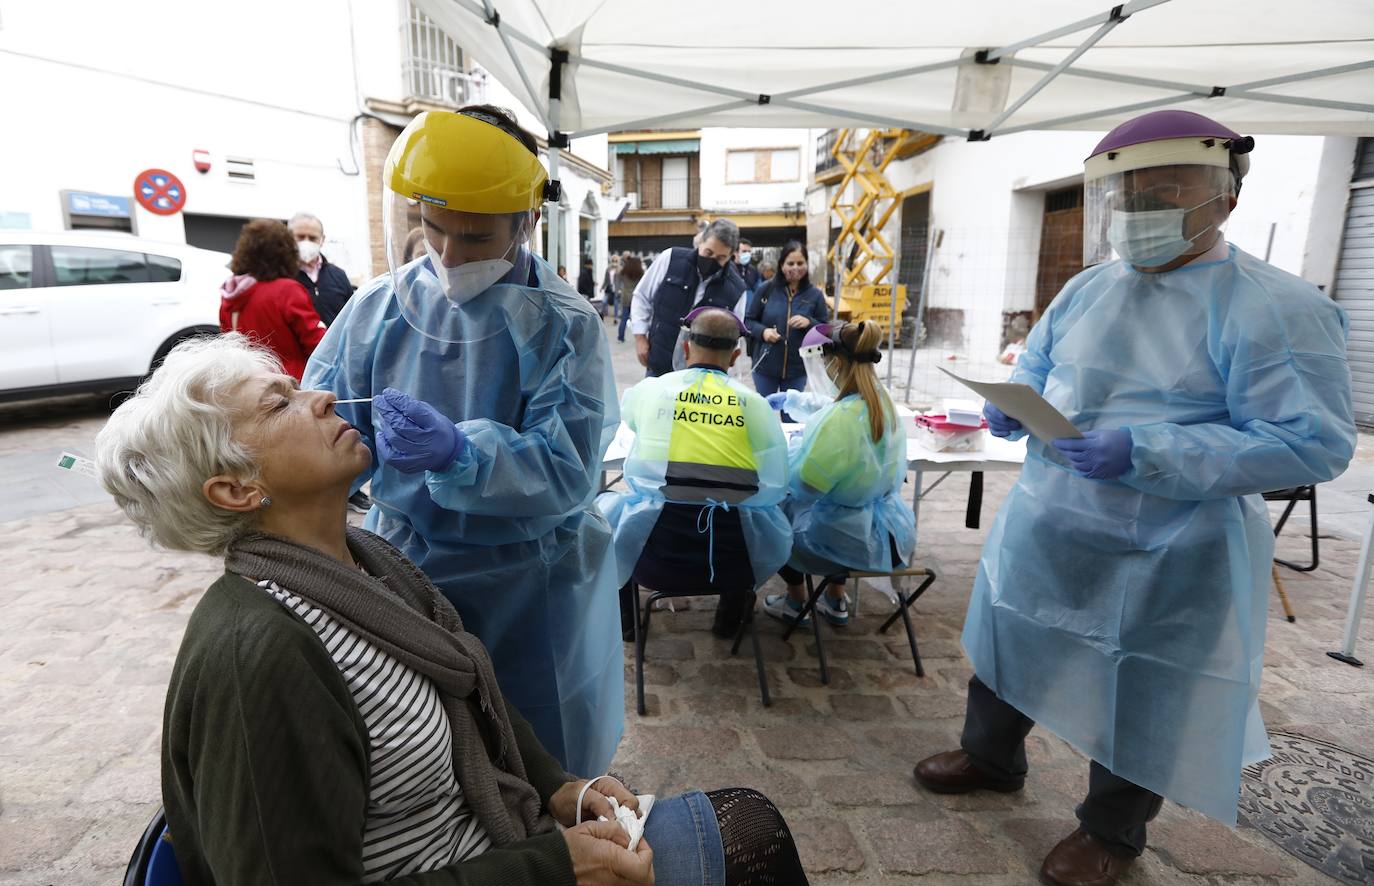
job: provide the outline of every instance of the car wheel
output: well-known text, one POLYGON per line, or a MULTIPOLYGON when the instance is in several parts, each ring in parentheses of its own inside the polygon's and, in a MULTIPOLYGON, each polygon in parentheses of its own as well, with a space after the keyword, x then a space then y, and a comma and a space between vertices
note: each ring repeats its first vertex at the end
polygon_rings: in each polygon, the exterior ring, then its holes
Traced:
POLYGON ((157 350, 150 364, 148 372, 149 377, 160 366, 172 349, 183 342, 196 338, 219 335, 221 331, 215 327, 195 327, 178 332, 166 340, 157 350))

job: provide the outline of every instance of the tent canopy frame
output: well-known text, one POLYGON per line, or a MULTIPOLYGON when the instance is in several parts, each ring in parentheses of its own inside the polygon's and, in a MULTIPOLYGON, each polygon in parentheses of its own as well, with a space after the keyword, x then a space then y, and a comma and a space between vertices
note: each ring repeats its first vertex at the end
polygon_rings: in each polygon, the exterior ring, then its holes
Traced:
MULTIPOLYGON (((1165 5, 1172 0, 1130 0, 1093 15, 1000 47, 979 50, 973 55, 795 89, 769 95, 633 68, 593 58, 556 45, 556 34, 544 42, 503 21, 494 0, 423 0, 429 3, 447 3, 466 11, 494 29, 516 71, 530 108, 548 130, 550 177, 557 178, 561 149, 568 146, 570 139, 629 129, 656 127, 719 112, 755 106, 773 106, 807 111, 842 121, 878 127, 910 129, 975 141, 1032 130, 1052 129, 1097 118, 1225 96, 1259 102, 1326 108, 1374 115, 1374 104, 1299 97, 1258 91, 1309 80, 1361 71, 1374 67, 1374 60, 1290 73, 1261 80, 1227 85, 1190 84, 1075 67, 1075 62, 1106 35, 1134 15, 1165 5), (1039 80, 1009 104, 984 128, 963 129, 924 121, 836 107, 801 99, 832 91, 958 67, 966 64, 991 65, 1003 63, 1045 73, 1039 80), (656 116, 625 120, 616 124, 564 132, 561 128, 562 78, 567 64, 599 69, 646 81, 689 89, 730 100, 656 116), (1016 125, 1007 125, 1016 113, 1061 75, 1178 92, 1163 97, 1016 125), (1056 64, 1014 58, 1014 53, 1093 28, 1093 32, 1056 64), (548 95, 540 96, 515 44, 527 46, 546 58, 550 66, 548 95)), ((549 212, 551 260, 556 263, 559 252, 559 209, 555 206, 549 212)))

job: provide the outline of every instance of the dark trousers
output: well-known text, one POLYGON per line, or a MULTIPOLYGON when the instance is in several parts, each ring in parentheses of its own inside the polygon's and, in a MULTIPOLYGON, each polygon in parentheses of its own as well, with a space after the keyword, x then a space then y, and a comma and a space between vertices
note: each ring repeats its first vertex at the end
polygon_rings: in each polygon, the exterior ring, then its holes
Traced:
MULTIPOLYGON (((761 396, 766 397, 770 394, 790 390, 804 391, 807 383, 805 374, 786 379, 779 378, 757 371, 752 371, 752 377, 756 391, 761 396)), ((781 416, 784 422, 792 422, 792 418, 784 412, 781 416)))
MULTIPOLYGON (((1146 824, 1158 814, 1164 800, 1159 795, 1115 775, 1095 761, 1091 763, 1087 796, 1075 811, 1082 828, 1116 854, 1125 857, 1137 857, 1146 846, 1146 824)), ((969 682, 965 721, 961 741, 962 748, 980 770, 994 777, 1012 779, 1025 776, 1028 768, 1024 740, 1035 724, 1032 720, 998 697, 975 675, 969 682)))
MULTIPOLYGON (((717 509, 712 516, 712 525, 707 528, 702 515, 704 505, 665 503, 633 572, 633 581, 657 591, 679 595, 721 595, 713 628, 720 636, 732 636, 752 603, 755 580, 738 509, 717 509)), ((621 591, 622 631, 627 633, 633 630, 633 602, 628 583, 621 591)))

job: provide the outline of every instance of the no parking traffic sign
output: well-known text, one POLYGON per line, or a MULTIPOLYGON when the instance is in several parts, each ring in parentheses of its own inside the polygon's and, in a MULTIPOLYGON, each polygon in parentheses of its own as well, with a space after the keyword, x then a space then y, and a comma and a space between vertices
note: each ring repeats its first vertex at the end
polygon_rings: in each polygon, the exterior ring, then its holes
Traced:
POLYGON ((184 206, 186 193, 183 183, 172 173, 159 169, 149 169, 140 173, 136 178, 134 184, 134 197, 141 206, 153 213, 165 216, 172 215, 180 211, 184 206))

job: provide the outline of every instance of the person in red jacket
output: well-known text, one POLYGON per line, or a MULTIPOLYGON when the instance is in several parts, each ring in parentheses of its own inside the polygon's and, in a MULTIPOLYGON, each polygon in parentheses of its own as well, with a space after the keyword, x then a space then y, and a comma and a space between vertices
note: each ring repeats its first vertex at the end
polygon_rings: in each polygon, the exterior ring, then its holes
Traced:
POLYGON ((303 374, 307 360, 325 333, 325 326, 318 315, 307 291, 296 279, 299 263, 296 242, 283 222, 269 219, 257 219, 245 225, 236 244, 230 265, 232 274, 221 287, 220 327, 223 332, 237 331, 266 347, 278 357, 287 373, 298 380, 303 374))

